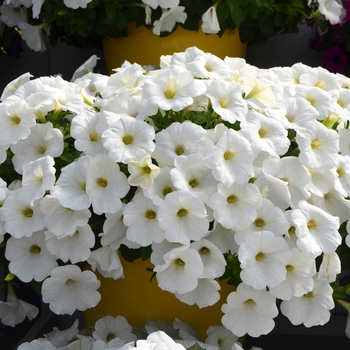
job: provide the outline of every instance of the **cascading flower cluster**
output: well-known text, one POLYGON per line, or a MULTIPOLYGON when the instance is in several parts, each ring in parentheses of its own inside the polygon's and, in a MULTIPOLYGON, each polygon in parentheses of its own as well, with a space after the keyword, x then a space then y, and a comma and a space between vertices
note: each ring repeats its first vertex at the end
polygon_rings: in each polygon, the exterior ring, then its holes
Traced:
POLYGON ((184 303, 206 307, 216 303, 220 296, 219 278, 230 278, 229 283, 237 286, 222 306, 222 324, 236 336, 249 334, 255 337, 272 331, 278 311, 275 301, 280 300, 280 310, 294 325, 303 324, 308 327, 327 323, 335 303, 332 297, 345 298, 349 288, 339 286, 340 254, 349 254, 350 180, 350 81, 343 76, 333 74, 322 68, 312 68, 299 63, 289 67, 277 67, 265 70, 247 64, 244 59, 227 57, 223 60, 192 47, 183 52, 161 57, 159 69, 147 71, 141 66, 127 62, 110 76, 91 73, 96 56, 78 69, 71 83, 59 77, 43 77, 31 80, 28 73, 8 84, 1 97, 0 112, 0 229, 3 253, 8 263, 9 299, 0 303, 0 317, 5 324, 13 325, 38 313, 17 298, 12 285, 15 277, 22 281, 42 284, 42 298, 57 315, 95 307, 101 299, 96 271, 108 278, 123 278, 123 268, 119 255, 124 249, 148 251, 159 287, 172 293, 184 303), (92 270, 82 269, 87 261, 92 270))
POLYGON ((282 3, 276 0, 263 2, 259 0, 242 1, 224 0, 202 0, 198 1, 176 0, 61 0, 54 1, 44 0, 2 0, 0 8, 0 53, 6 53, 19 56, 21 50, 20 37, 26 42, 29 47, 35 51, 45 51, 46 47, 43 38, 47 37, 51 45, 56 46, 58 42, 66 42, 77 47, 101 47, 101 38, 127 36, 129 22, 133 21, 140 25, 144 25, 156 35, 164 36, 173 33, 179 25, 189 31, 196 31, 200 30, 207 34, 217 34, 221 36, 226 29, 233 30, 240 25, 240 37, 242 42, 250 44, 260 43, 277 34, 298 32, 298 25, 306 21, 318 24, 319 17, 323 16, 333 24, 340 23, 344 10, 342 4, 337 0, 295 0, 282 3))
MULTIPOLYGON (((213 326, 209 327, 205 341, 201 340, 199 336, 193 328, 188 323, 176 318, 172 324, 161 321, 148 320, 142 328, 133 328, 123 316, 106 316, 96 321, 95 326, 80 330, 78 328, 79 323, 77 319, 70 328, 64 330, 54 329, 43 337, 21 344, 17 350, 28 350, 47 349, 52 350, 93 349, 102 350, 106 349, 117 350, 135 350, 160 348, 166 350, 183 350, 195 347, 206 349, 217 350, 231 349, 234 350, 243 350, 236 336, 222 326, 213 326)), ((263 350, 254 346, 252 349, 259 350, 263 350)))

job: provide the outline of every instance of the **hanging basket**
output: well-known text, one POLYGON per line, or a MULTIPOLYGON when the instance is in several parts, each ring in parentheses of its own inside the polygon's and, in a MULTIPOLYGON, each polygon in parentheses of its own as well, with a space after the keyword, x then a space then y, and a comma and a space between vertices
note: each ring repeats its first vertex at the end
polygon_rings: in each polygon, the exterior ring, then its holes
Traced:
POLYGON ((136 28, 136 22, 130 21, 127 27, 128 37, 120 37, 116 38, 108 37, 103 39, 103 45, 107 70, 111 73, 113 68, 120 67, 126 60, 132 63, 137 63, 141 65, 159 65, 159 58, 163 55, 171 55, 176 52, 183 52, 189 47, 195 46, 203 51, 211 53, 223 59, 227 56, 232 57, 245 57, 247 45, 242 43, 240 40, 238 27, 234 30, 228 28, 221 37, 215 34, 206 34, 201 30, 197 31, 190 31, 178 26, 175 32, 164 38, 154 34, 152 30, 142 26, 136 28))
POLYGON ((104 278, 101 275, 97 274, 101 282, 100 292, 102 297, 101 301, 95 308, 85 311, 84 315, 87 326, 93 326, 98 319, 108 315, 116 316, 120 315, 124 316, 131 325, 135 327, 142 327, 148 319, 159 320, 172 323, 176 317, 183 321, 186 321, 196 330, 203 340, 206 338, 206 331, 209 326, 214 325, 221 325, 221 319, 223 315, 221 308, 222 304, 226 302, 227 295, 234 291, 235 287, 226 283, 226 281, 219 281, 221 287, 220 294, 221 298, 215 305, 203 308, 200 308, 196 305, 191 306, 181 302, 172 293, 159 289, 156 277, 151 280, 152 274, 147 268, 153 268, 149 260, 144 261, 138 259, 131 263, 121 259, 124 271, 124 278, 116 280, 104 278))

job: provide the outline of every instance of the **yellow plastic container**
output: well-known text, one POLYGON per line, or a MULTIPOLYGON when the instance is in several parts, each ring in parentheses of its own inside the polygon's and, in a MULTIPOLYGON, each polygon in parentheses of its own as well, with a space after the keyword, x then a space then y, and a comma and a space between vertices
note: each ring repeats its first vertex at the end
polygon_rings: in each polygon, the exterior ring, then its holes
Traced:
POLYGON ((120 67, 126 60, 132 63, 137 63, 141 65, 159 65, 159 60, 161 55, 170 55, 176 52, 183 52, 189 47, 195 46, 202 50, 213 54, 223 59, 227 56, 232 57, 245 57, 247 45, 240 42, 238 27, 234 30, 228 29, 225 31, 221 38, 215 34, 204 34, 200 28, 199 32, 186 30, 179 26, 174 33, 166 37, 160 37, 154 34, 152 30, 142 26, 136 28, 136 22, 130 21, 127 27, 128 37, 113 38, 109 37, 103 39, 103 45, 107 70, 111 73, 113 68, 120 67))
POLYGON ((125 317, 131 326, 142 327, 148 319, 160 320, 172 323, 176 317, 183 321, 187 321, 198 333, 204 341, 206 338, 206 331, 209 326, 214 325, 221 325, 221 319, 223 315, 221 311, 221 305, 226 302, 227 295, 234 291, 235 287, 226 283, 226 281, 220 281, 221 288, 220 292, 221 298, 215 305, 201 309, 196 305, 190 306, 181 302, 172 293, 159 289, 156 278, 150 279, 153 274, 145 269, 153 267, 149 260, 143 261, 139 258, 132 263, 122 260, 125 278, 117 280, 103 278, 98 274, 101 284, 99 291, 102 297, 101 302, 94 308, 88 310, 84 313, 87 326, 93 326, 98 319, 108 315, 116 316, 121 315, 125 317))

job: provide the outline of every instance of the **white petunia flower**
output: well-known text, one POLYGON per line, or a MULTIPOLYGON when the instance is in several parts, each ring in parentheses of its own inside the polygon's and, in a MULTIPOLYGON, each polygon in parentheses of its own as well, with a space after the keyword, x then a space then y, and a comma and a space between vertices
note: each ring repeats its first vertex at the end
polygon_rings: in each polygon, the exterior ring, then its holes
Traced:
POLYGON ((93 338, 97 340, 101 340, 106 343, 110 342, 113 338, 119 338, 126 342, 131 342, 136 340, 136 336, 132 332, 132 327, 123 316, 119 316, 115 317, 111 316, 105 316, 96 321, 94 326, 94 330, 92 334, 93 338))
POLYGON ((216 245, 224 255, 224 253, 232 252, 230 254, 234 254, 238 252, 238 246, 235 240, 235 231, 231 229, 227 229, 225 228, 220 224, 215 221, 214 226, 212 230, 205 238, 216 245))
POLYGON ((22 343, 18 348, 18 350, 55 350, 57 349, 51 342, 47 340, 36 339, 32 341, 28 343, 29 342, 22 343))
POLYGON ((124 174, 120 170, 119 165, 105 155, 101 154, 94 157, 90 162, 88 168, 87 175, 86 190, 91 200, 94 212, 99 215, 103 213, 116 213, 121 207, 121 200, 127 193, 130 187, 124 174))
POLYGON ((184 12, 185 8, 186 7, 180 6, 175 6, 177 7, 173 7, 168 10, 163 10, 163 12, 159 20, 154 21, 153 26, 154 24, 153 33, 159 36, 161 32, 172 32, 173 28, 175 27, 176 23, 184 23, 188 15, 184 12))
POLYGON ((172 168, 168 166, 163 166, 161 169, 156 181, 153 183, 150 189, 144 189, 143 192, 146 197, 150 199, 159 207, 164 201, 166 195, 176 190, 176 189, 172 182, 170 173, 172 168))
POLYGON ((164 290, 174 293, 179 293, 181 294, 189 292, 195 289, 198 284, 198 279, 203 272, 204 266, 201 260, 199 253, 188 245, 184 245, 180 247, 172 249, 172 250, 163 256, 165 263, 161 265, 156 265, 154 269, 159 287, 164 290))
POLYGON ((150 103, 143 97, 140 91, 134 92, 129 91, 131 90, 122 90, 116 95, 112 98, 110 98, 104 106, 104 111, 110 111, 114 113, 118 117, 132 117, 139 120, 144 120, 146 116, 151 116, 156 114, 158 110, 157 106, 150 103))
POLYGON ((342 196, 342 194, 337 191, 332 187, 324 196, 320 196, 312 195, 310 203, 323 210, 334 216, 339 217, 339 223, 341 224, 349 219, 350 215, 350 202, 342 196))
POLYGON ((107 154, 108 152, 104 147, 102 142, 101 135, 96 129, 96 125, 100 122, 100 113, 84 112, 86 113, 75 116, 72 121, 70 131, 72 137, 75 138, 74 145, 76 149, 85 153, 86 155, 93 156, 100 154, 107 154))
POLYGON ((279 159, 266 159, 263 164, 262 170, 266 177, 271 179, 270 176, 274 177, 277 181, 288 187, 290 202, 291 205, 296 207, 300 200, 305 200, 311 197, 308 189, 311 178, 311 175, 307 170, 300 162, 298 158, 289 156, 279 159))
POLYGON ((213 325, 208 328, 206 332, 207 336, 206 340, 205 338, 205 343, 208 344, 215 346, 219 348, 219 350, 232 350, 232 348, 233 344, 237 342, 238 338, 239 337, 235 335, 230 331, 223 326, 219 326, 213 325))
POLYGON ((91 252, 91 254, 87 261, 93 271, 98 271, 103 277, 108 278, 112 278, 115 280, 124 277, 123 272, 123 267, 119 257, 118 252, 112 249, 111 245, 105 245, 91 252))
POLYGON ((167 165, 174 167, 174 160, 179 156, 198 152, 204 154, 212 147, 213 143, 207 136, 206 131, 201 127, 188 121, 181 124, 177 122, 172 123, 169 127, 157 133, 155 137, 156 141, 156 146, 152 156, 157 162, 160 167, 167 165))
POLYGON ((316 274, 315 257, 312 253, 301 252, 298 248, 291 248, 292 255, 291 259, 285 267, 287 272, 286 279, 275 287, 269 288, 270 293, 277 298, 284 300, 288 300, 295 296, 299 297, 311 291, 312 291, 314 284, 312 277, 316 274))
POLYGON ((300 161, 304 166, 322 170, 328 170, 336 166, 336 156, 339 151, 339 134, 334 130, 326 128, 324 125, 316 121, 305 124, 303 129, 299 129, 296 136, 296 140, 300 149, 300 153, 299 157, 300 161))
POLYGON ((222 324, 234 334, 237 336, 244 336, 246 333, 253 337, 258 337, 261 335, 269 333, 273 329, 275 324, 273 320, 278 314, 278 310, 275 302, 275 298, 266 290, 257 290, 243 283, 238 285, 236 292, 232 292, 227 299, 227 304, 223 304, 221 309, 225 315, 222 318, 222 324))
POLYGON ((74 264, 88 259, 91 253, 90 249, 94 247, 95 241, 95 236, 90 226, 86 225, 82 227, 78 227, 74 234, 61 237, 58 237, 49 231, 45 231, 45 236, 46 246, 50 253, 65 262, 69 260, 74 264))
POLYGON ((190 245, 191 248, 196 249, 199 253, 201 257, 202 261, 204 265, 204 269, 203 273, 199 278, 218 278, 224 274, 226 265, 226 262, 220 250, 216 245, 204 238, 200 239, 202 240, 192 242, 190 245))
POLYGON ((28 237, 32 236, 33 233, 42 229, 45 227, 44 220, 44 213, 40 209, 40 205, 39 201, 35 201, 32 205, 24 204, 17 199, 15 195, 9 195, 5 200, 0 210, 0 215, 1 219, 5 224, 5 230, 12 236, 16 238, 28 237))
POLYGON ((146 80, 142 92, 144 98, 148 99, 149 103, 156 105, 160 108, 167 111, 169 110, 178 111, 182 110, 193 103, 193 99, 198 93, 193 76, 188 72, 175 66, 174 68, 164 69, 160 71, 157 75, 146 80))
POLYGON ((68 265, 58 267, 52 270, 51 277, 45 280, 42 286, 42 297, 44 302, 49 304, 50 309, 56 314, 67 314, 72 315, 77 310, 84 311, 97 305, 101 298, 100 293, 96 291, 100 286, 100 282, 96 277, 94 273, 90 271, 81 271, 79 267, 75 265, 68 265))
POLYGON ((33 279, 38 282, 43 281, 46 277, 50 275, 52 269, 58 266, 56 259, 48 250, 45 245, 44 232, 42 231, 34 232, 31 237, 23 237, 19 239, 12 237, 8 240, 6 247, 5 256, 8 261, 10 261, 9 268, 10 272, 17 276, 22 282, 29 282, 33 279))
POLYGON ((115 162, 122 162, 126 164, 132 160, 140 161, 144 157, 155 149, 155 145, 153 141, 155 136, 155 132, 153 128, 144 121, 135 119, 130 117, 122 117, 114 122, 109 128, 102 133, 102 142, 105 148, 109 151, 108 155, 111 160, 115 162))
POLYGON ((219 294, 220 287, 219 283, 215 279, 211 278, 199 278, 197 287, 193 290, 186 293, 175 293, 176 298, 180 300, 180 301, 189 305, 193 305, 195 304, 200 308, 211 306, 215 304, 219 301, 220 297, 220 292, 219 294))
POLYGON ((126 231, 126 236, 128 240, 135 242, 143 246, 149 246, 152 242, 161 243, 165 238, 165 233, 159 226, 157 218, 158 207, 151 200, 146 198, 140 191, 133 198, 130 202, 126 204, 123 214, 124 215, 123 220, 124 224, 128 227, 126 231))
MULTIPOLYGON (((76 79, 80 78, 89 73, 91 73, 93 72, 93 68, 96 66, 97 62, 98 59, 100 58, 95 55, 92 55, 88 60, 83 63, 83 65, 82 65, 76 69, 71 80, 71 81, 75 82, 76 79)), ((84 0, 87 2, 92 1, 90 0, 84 0)))
POLYGON ((340 274, 341 270, 341 261, 337 253, 335 252, 331 254, 323 254, 322 262, 319 268, 319 270, 317 278, 320 279, 324 279, 328 281, 330 283, 337 281, 336 280, 337 275, 340 274))
POLYGON ((156 9, 158 6, 164 9, 165 8, 171 8, 175 7, 179 5, 179 0, 142 0, 143 3, 149 5, 151 8, 156 9))
POLYGON ((24 166, 30 162, 45 156, 50 156, 53 158, 58 157, 63 153, 64 144, 62 132, 58 129, 53 127, 51 121, 44 124, 35 124, 30 130, 30 134, 25 140, 20 140, 15 144, 11 144, 11 150, 14 154, 12 159, 16 172, 22 174, 24 166))
POLYGON ((301 85, 297 85, 294 97, 301 97, 308 101, 310 105, 318 114, 317 119, 322 120, 326 119, 332 112, 336 109, 335 100, 330 94, 323 90, 317 87, 301 85))
POLYGON ((63 207, 72 209, 73 210, 77 210, 88 209, 91 204, 91 200, 86 191, 86 175, 89 163, 92 158, 87 156, 83 156, 61 169, 61 173, 53 188, 51 189, 50 194, 53 198, 56 198, 63 207))
POLYGON ((243 121, 248 111, 247 103, 243 100, 241 86, 237 83, 231 83, 220 80, 216 81, 212 81, 207 92, 204 94, 209 97, 213 108, 216 113, 224 120, 234 124, 236 120, 243 121))
POLYGON ((25 100, 17 98, 15 99, 10 99, 0 104, 0 144, 5 146, 11 144, 16 144, 19 140, 26 139, 30 135, 31 131, 30 129, 36 124, 36 117, 32 111, 24 101, 25 100))
POLYGON ((165 198, 163 203, 158 210, 158 215, 159 225, 165 232, 165 238, 171 242, 176 242, 184 244, 189 244, 191 240, 199 240, 208 232, 209 224, 207 217, 207 212, 204 204, 200 198, 193 196, 190 192, 182 191, 177 191, 168 194, 165 198))
POLYGON ((330 317, 330 310, 334 308, 334 302, 332 296, 333 290, 326 280, 319 280, 314 278, 314 285, 313 290, 299 297, 294 297, 291 299, 282 301, 281 306, 281 311, 290 321, 294 325, 304 324, 305 327, 310 327, 318 325, 323 325, 329 321, 330 317))
POLYGON ((343 7, 342 4, 337 2, 338 1, 326 0, 317 0, 318 4, 318 9, 322 15, 326 16, 325 17, 332 25, 340 23, 342 18, 343 7))
POLYGON ((291 217, 296 228, 297 244, 301 251, 309 252, 317 256, 323 252, 327 254, 332 254, 341 243, 341 237, 338 231, 339 227, 339 218, 331 215, 322 209, 316 206, 310 204, 305 201, 301 201, 297 209, 293 210, 291 217))
POLYGON ((242 270, 240 276, 244 283, 251 286, 256 289, 260 290, 265 289, 266 286, 271 287, 275 287, 286 279, 286 269, 285 267, 289 262, 292 256, 292 254, 288 246, 282 237, 275 237, 273 233, 269 231, 260 231, 258 232, 254 232, 248 235, 245 242, 242 243, 238 251, 238 258, 241 263, 242 270))
POLYGON ((217 4, 219 3, 216 3, 216 4, 210 7, 202 16, 202 31, 207 34, 215 34, 219 32, 220 30, 220 26, 217 15, 216 10, 217 4))
POLYGON ((290 145, 290 141, 287 136, 287 130, 278 122, 271 118, 269 118, 251 109, 246 116, 246 120, 241 122, 241 134, 251 142, 252 149, 257 153, 261 151, 267 152, 271 155, 277 154, 282 155, 286 153, 290 145))
POLYGON ((34 201, 40 199, 44 196, 47 191, 51 190, 56 180, 55 175, 56 170, 54 166, 55 163, 53 158, 50 156, 45 156, 27 164, 23 169, 22 187, 16 191, 16 196, 22 203, 27 204, 33 205, 34 201))
POLYGON ((210 169, 203 164, 204 154, 196 153, 185 156, 179 156, 174 162, 175 168, 171 170, 170 174, 171 176, 172 182, 177 189, 181 191, 188 191, 194 195, 200 197, 207 205, 210 195, 216 191, 217 182, 214 178, 210 169))
POLYGON ((75 9, 82 8, 86 8, 87 6, 92 0, 64 0, 64 4, 69 8, 75 9))
POLYGON ((29 81, 31 77, 34 77, 28 72, 21 75, 17 78, 8 83, 4 89, 1 95, 0 100, 3 101, 8 97, 14 94, 19 87, 29 81))
POLYGON ((298 128, 303 127, 306 122, 311 121, 316 119, 319 113, 312 107, 308 101, 301 97, 290 97, 269 108, 265 110, 266 115, 278 121, 280 125, 287 129, 293 129, 298 130, 298 128))
POLYGON ((27 43, 28 47, 32 49, 37 52, 39 51, 42 52, 46 50, 46 47, 43 38, 42 32, 44 28, 49 24, 47 23, 43 23, 39 25, 33 26, 25 22, 22 22, 18 25, 22 33, 22 39, 27 43))
POLYGON ((26 317, 31 320, 38 316, 39 310, 37 307, 22 300, 17 298, 13 290, 13 287, 9 284, 7 296, 7 302, 0 301, 0 320, 4 325, 13 327, 17 324, 23 322, 26 317))
POLYGON ((151 156, 148 154, 143 158, 139 161, 130 161, 128 164, 128 170, 130 174, 128 178, 128 183, 132 186, 138 186, 143 189, 147 190, 151 188, 154 182, 156 177, 160 174, 160 168, 152 163, 151 156))
POLYGON ((238 183, 240 184, 248 181, 254 174, 253 162, 255 155, 248 140, 235 130, 228 129, 221 137, 214 147, 213 147, 207 152, 203 162, 208 168, 212 169, 213 175, 216 180, 222 182, 225 186, 230 186, 234 183, 238 183))
POLYGON ((214 219, 223 226, 228 229, 242 230, 249 226, 257 217, 256 209, 260 207, 262 203, 262 199, 258 189, 254 184, 247 183, 241 184, 233 184, 232 186, 228 187, 220 183, 218 186, 218 192, 213 194, 210 198, 209 206, 214 210, 214 219))
POLYGON ((78 210, 74 210, 61 206, 58 200, 49 195, 48 195, 41 199, 40 204, 40 208, 44 215, 44 221, 45 225, 48 230, 59 238, 67 236, 72 236, 76 231, 78 227, 85 226, 88 222, 89 218, 91 217, 91 213, 89 209, 78 210))
POLYGON ((273 205, 273 203, 267 199, 263 198, 262 201, 262 205, 257 210, 257 217, 252 224, 243 230, 238 230, 235 234, 235 240, 238 244, 242 244, 247 236, 252 232, 261 231, 268 231, 272 232, 276 236, 282 237, 288 230, 290 226, 287 220, 283 211, 279 208, 273 205))

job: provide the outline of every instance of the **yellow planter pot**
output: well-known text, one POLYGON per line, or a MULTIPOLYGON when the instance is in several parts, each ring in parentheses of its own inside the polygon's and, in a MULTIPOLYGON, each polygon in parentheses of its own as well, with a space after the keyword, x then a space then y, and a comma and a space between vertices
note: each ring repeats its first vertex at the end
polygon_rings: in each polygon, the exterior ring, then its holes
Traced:
POLYGON ((93 326, 98 319, 108 315, 117 316, 122 314, 132 326, 142 327, 148 319, 161 320, 172 323, 176 317, 183 321, 187 321, 198 333, 205 341, 207 328, 212 325, 220 325, 223 314, 221 311, 221 305, 226 302, 227 295, 236 289, 235 287, 227 284, 226 281, 220 281, 221 288, 220 292, 221 298, 215 305, 200 309, 196 305, 190 306, 179 301, 172 293, 161 290, 158 286, 156 278, 150 279, 153 274, 145 269, 153 267, 149 260, 145 261, 138 259, 131 263, 122 259, 125 278, 117 280, 110 279, 106 279, 98 275, 101 282, 100 292, 102 297, 101 301, 95 308, 85 311, 85 321, 88 326, 93 326))
POLYGON ((132 63, 137 63, 143 65, 159 65, 159 60, 161 55, 170 55, 176 52, 183 52, 189 47, 195 46, 204 51, 209 52, 221 58, 230 57, 245 57, 246 51, 246 45, 241 42, 239 36, 238 27, 234 31, 229 29, 225 31, 221 38, 215 34, 204 34, 201 29, 198 32, 186 30, 179 26, 174 33, 166 37, 160 37, 154 34, 151 30, 144 27, 145 26, 136 27, 135 22, 129 22, 127 29, 128 37, 113 38, 109 37, 103 40, 103 45, 107 69, 111 73, 113 68, 120 67, 122 63, 126 60, 132 63))

